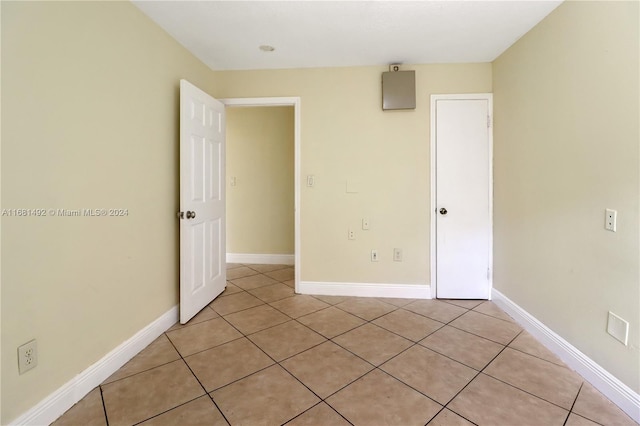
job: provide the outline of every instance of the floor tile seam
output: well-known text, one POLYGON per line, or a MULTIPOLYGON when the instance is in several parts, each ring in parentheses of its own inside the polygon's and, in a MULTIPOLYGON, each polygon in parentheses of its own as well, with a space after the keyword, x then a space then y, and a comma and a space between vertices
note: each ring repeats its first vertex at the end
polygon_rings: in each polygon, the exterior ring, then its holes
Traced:
POLYGON ((560 364, 530 353, 520 349, 514 347, 508 346, 511 349, 520 353, 536 358, 540 360, 545 361, 555 366, 563 368, 573 372, 576 372, 570 368, 565 364, 560 364))
MULTIPOLYGON (((275 362, 279 364, 288 360, 296 356, 315 348, 323 344, 328 342, 330 340, 325 338, 325 340, 301 351, 280 360, 279 361, 274 358, 275 362)), ((252 341, 252 343, 256 344, 257 345, 256 343, 252 341)))
POLYGON ((97 387, 100 393, 100 399, 101 397, 103 411, 105 418, 106 426, 109 426, 109 421, 104 398, 102 386, 100 385, 97 386, 97 387))
POLYGON ((308 412, 312 409, 324 403, 326 405, 337 414, 341 417, 347 422, 351 425, 353 426, 354 425, 333 407, 331 406, 323 400, 321 400, 316 404, 300 413, 281 425, 281 426, 285 426, 287 425, 297 418, 308 412))
POLYGON ((568 412, 571 410, 558 404, 554 402, 548 400, 527 390, 523 389, 518 386, 508 382, 495 376, 483 371, 482 373, 489 377, 498 381, 511 387, 519 390, 538 399, 546 402, 564 410, 568 412))
MULTIPOLYGON (((483 340, 484 341, 491 343, 496 344, 502 347, 501 352, 504 348, 508 347, 508 344, 506 345, 476 334, 459 328, 449 324, 443 324, 445 325, 436 330, 428 336, 421 340, 422 341, 433 334, 443 329, 445 327, 444 326, 448 326, 460 332, 462 332, 483 340)), ((514 339, 518 337, 520 333, 514 337, 514 339)), ((511 340, 509 344, 513 342, 513 340, 511 340)))
MULTIPOLYGON (((362 360, 370 365, 374 368, 374 369, 379 367, 351 350, 345 347, 339 343, 334 341, 333 339, 329 339, 329 341, 330 341, 351 354, 362 360)), ((384 361, 380 364, 382 364, 387 361, 384 361)))
POLYGON ((239 277, 235 277, 230 279, 227 277, 225 277, 225 279, 231 282, 235 285, 238 285, 232 282, 235 280, 239 280, 245 278, 251 277, 262 274, 252 269, 252 271, 257 272, 254 274, 244 275, 239 277))
POLYGON ((474 310, 476 309, 472 309, 469 311, 479 314, 495 319, 508 323, 518 325, 518 326, 520 325, 516 323, 515 320, 507 320, 497 317, 493 315, 478 311, 474 310))
POLYGON ((139 421, 135 422, 132 426, 135 426, 152 419, 157 417, 182 406, 192 402, 204 396, 206 396, 206 392, 204 395, 200 395, 190 400, 183 403, 178 404, 177 406, 173 407, 149 417, 139 421))
POLYGON ((420 312, 416 312, 411 310, 404 307, 402 308, 398 308, 416 314, 434 321, 436 321, 445 325, 449 325, 449 324, 468 312, 469 311, 465 312, 446 322, 440 319, 437 319, 429 316, 420 312))
MULTIPOLYGON (((425 393, 415 388, 409 384, 398 378, 386 371, 381 368, 387 361, 386 362, 381 364, 380 366, 376 367, 376 369, 383 373, 387 375, 418 393, 423 396, 434 402, 443 408, 445 408, 446 404, 441 403, 425 393)), ((369 373, 373 371, 372 369, 369 373)))
POLYGON ((362 318, 356 317, 359 319, 365 322, 354 327, 339 334, 327 339, 332 340, 334 339, 350 332, 365 325, 369 323, 370 322, 360 319, 362 318))
MULTIPOLYGON (((215 311, 221 317, 223 317, 241 312, 264 305, 268 305, 268 304, 257 298, 261 303, 260 304, 240 309, 240 310, 222 314, 217 311, 215 311)), ((247 292, 247 294, 251 295, 252 297, 256 297, 254 296, 247 292)), ((211 308, 213 309, 215 310, 215 308, 211 308)))
POLYGON ((341 413, 326 400, 337 394, 343 390, 377 369, 377 367, 369 363, 372 368, 361 375, 352 380, 331 393, 324 398, 321 398, 323 403, 324 401, 328 405, 335 411, 343 417, 341 413))
POLYGON ((606 424, 602 423, 587 417, 584 415, 577 413, 573 411, 570 411, 568 416, 567 417, 567 422, 568 420, 568 419, 571 415, 572 414, 579 417, 592 422, 598 425, 603 426, 607 426, 606 424))
POLYGON ((156 368, 165 366, 171 363, 182 359, 182 357, 178 351, 176 350, 178 354, 178 358, 147 368, 125 376, 119 378, 109 382, 104 381, 98 386, 106 386, 120 381, 140 374, 146 372, 150 371, 156 368))
POLYGON ((171 343, 174 347, 174 348, 181 358, 180 358, 187 368, 191 373, 198 383, 201 386, 205 393, 206 396, 207 392, 207 391, 205 387, 197 376, 194 372, 191 367, 186 360, 175 346, 175 345, 172 341, 171 343))
MULTIPOLYGON (((313 314, 320 311, 328 308, 332 306, 331 305, 308 313, 297 317, 293 317, 280 309, 268 303, 268 305, 277 310, 283 314, 294 320, 298 320, 296 319, 301 317, 313 314)), ((284 300, 297 296, 299 295, 295 294, 293 296, 286 298, 280 300, 280 301, 284 300)), ((279 301, 275 301, 271 303, 275 303, 279 301)))
MULTIPOLYGON (((464 390, 480 376, 487 367, 489 365, 505 350, 506 346, 503 346, 499 352, 486 364, 484 368, 480 370, 472 380, 471 380, 457 393, 445 404, 445 407, 458 415, 463 416, 466 420, 466 418, 456 411, 449 407, 449 404, 455 400, 464 390)), ((517 336, 512 339, 512 341, 515 340, 517 336)))
POLYGON ((306 314, 296 318, 297 321, 300 318, 306 317, 323 311, 335 306, 331 305, 330 305, 326 307, 318 310, 319 311, 315 311, 308 314, 306 314))
MULTIPOLYGON (((222 316, 215 311, 212 311, 218 316, 211 318, 210 318, 190 324, 188 322, 185 324, 179 324, 182 326, 173 330, 167 329, 163 334, 171 333, 177 331, 193 326, 199 324, 201 324, 208 321, 214 320, 221 317, 222 316)), ((176 324, 180 323, 178 321, 176 324)), ((172 328, 175 324, 171 326, 172 328)))
POLYGON ((563 424, 563 426, 565 426, 572 412, 581 391, 584 386, 584 381, 580 386, 572 404, 572 405, 563 424))
POLYGON ((210 347, 205 348, 189 354, 185 355, 180 354, 181 358, 185 359, 194 356, 210 350, 218 348, 229 343, 231 343, 239 340, 246 336, 242 335, 244 336, 237 337, 232 339, 215 345, 210 347))
POLYGON ((221 408, 210 393, 207 393, 208 398, 210 399, 218 411, 222 416, 226 422, 228 426, 231 426, 231 423, 221 408))
POLYGON ((454 397, 445 405, 441 411, 442 411, 445 409, 446 409, 457 415, 461 417, 470 423, 474 425, 478 426, 478 423, 475 422, 468 418, 464 415, 456 411, 450 407, 448 405, 456 398, 454 397))
MULTIPOLYGON (((298 318, 302 318, 302 316, 300 317, 292 319, 304 327, 310 331, 311 331, 316 334, 317 334, 326 339, 325 342, 331 339, 326 336, 325 336, 321 333, 313 329, 307 325, 298 320, 300 319, 298 318)), ((313 314, 320 311, 317 311, 310 314, 309 315, 313 314)))
POLYGON ((223 385, 217 387, 211 390, 206 392, 214 401, 212 394, 232 385, 240 381, 248 378, 263 371, 276 365, 278 365, 278 363, 272 359, 273 363, 264 367, 259 368, 259 369, 252 372, 223 385))
POLYGON ((385 330, 401 337, 414 343, 419 343, 420 341, 425 339, 438 330, 444 326, 444 324, 440 327, 437 329, 430 332, 426 335, 422 337, 418 340, 414 340, 405 336, 404 336, 399 333, 389 329, 382 325, 372 322, 376 320, 374 320, 370 322, 372 323, 372 324, 384 329, 385 330))
MULTIPOLYGON (((386 361, 381 364, 377 368, 399 381, 405 384, 420 393, 428 397, 444 407, 456 397, 462 389, 453 396, 450 400, 443 404, 410 385, 402 380, 402 379, 395 376, 390 372, 388 372, 381 368, 386 364, 398 356, 402 353, 410 349, 411 348, 407 348, 407 349, 386 361)), ((474 374, 473 376, 467 383, 463 388, 463 389, 481 373, 479 371, 470 367, 473 370, 474 374)), ((455 360, 452 360, 458 363, 463 365, 465 365, 455 360)))
POLYGON ((461 308, 469 310, 473 310, 476 307, 483 303, 483 302, 478 303, 478 305, 477 305, 472 308, 467 308, 456 304, 449 301, 449 299, 443 299, 433 298, 431 299, 425 299, 428 300, 437 300, 447 304, 455 306, 461 308))
MULTIPOLYGON (((247 334, 242 331, 229 321, 226 318, 222 317, 227 323, 228 324, 237 331, 244 337, 248 338, 249 336, 278 326, 286 323, 287 322, 292 321, 293 319, 289 317, 289 320, 287 320, 283 322, 275 324, 266 328, 255 331, 247 334)), ((238 339, 233 339, 236 340, 238 339)))
POLYGON ((184 361, 184 358, 179 353, 180 357, 171 361, 166 362, 150 368, 133 373, 129 375, 112 381, 107 383, 104 382, 99 385, 102 388, 119 382, 123 380, 128 379, 133 377, 153 370, 167 365, 179 361, 184 361))
POLYGON ((473 335, 489 341, 495 343, 496 343, 506 348, 510 344, 513 339, 509 341, 511 342, 505 344, 498 341, 494 340, 488 338, 472 332, 468 330, 463 329, 451 324, 452 323, 449 323, 445 325, 447 325, 456 329, 473 335))
MULTIPOLYGON (((401 309, 400 308, 390 304, 386 304, 395 308, 390 311, 386 312, 380 315, 370 319, 364 318, 357 314, 352 312, 350 312, 338 306, 340 305, 338 304, 334 305, 331 305, 345 312, 355 316, 365 321, 370 322, 375 320, 381 317, 391 313, 399 309, 401 309)), ((382 302, 380 303, 384 303, 386 302, 382 302)), ((339 302, 342 303, 344 302, 339 302)))
POLYGON ((426 346, 420 342, 417 342, 417 346, 418 345, 423 348, 427 349, 436 353, 466 367, 470 368, 477 372, 481 372, 487 364, 483 367, 480 369, 477 368, 467 364, 464 362, 456 359, 451 356, 441 352, 439 350, 426 346))

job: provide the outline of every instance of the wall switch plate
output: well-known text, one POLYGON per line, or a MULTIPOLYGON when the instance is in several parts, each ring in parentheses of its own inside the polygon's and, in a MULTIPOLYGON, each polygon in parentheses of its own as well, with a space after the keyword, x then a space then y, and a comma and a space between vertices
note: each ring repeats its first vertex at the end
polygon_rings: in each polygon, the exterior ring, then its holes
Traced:
POLYGON ((35 339, 26 343, 18 348, 18 362, 19 374, 22 374, 36 367, 38 362, 37 351, 37 343, 35 339))
POLYGON ((314 187, 315 183, 315 176, 313 175, 308 175, 307 178, 307 186, 310 187, 314 187))
POLYGON ((372 249, 371 252, 371 261, 373 262, 377 262, 378 260, 378 251, 376 249, 372 249))
POLYGON ((616 232, 617 212, 616 210, 609 209, 605 209, 605 229, 614 232, 616 232))
POLYGON ((353 229, 348 229, 348 239, 350 240, 354 240, 356 239, 355 235, 355 231, 351 230, 353 229))
POLYGON ((230 180, 230 186, 236 186, 237 182, 237 178, 234 176, 232 176, 230 180))
POLYGON ((394 248, 393 255, 393 260, 396 262, 401 262, 403 257, 402 254, 402 249, 400 248, 394 248))
POLYGON ((365 230, 369 230, 370 227, 370 223, 368 218, 363 218, 362 221, 362 229, 365 230))
POLYGON ((616 315, 609 311, 608 314, 607 333, 614 337, 626 346, 628 343, 628 339, 629 323, 620 317, 616 315))

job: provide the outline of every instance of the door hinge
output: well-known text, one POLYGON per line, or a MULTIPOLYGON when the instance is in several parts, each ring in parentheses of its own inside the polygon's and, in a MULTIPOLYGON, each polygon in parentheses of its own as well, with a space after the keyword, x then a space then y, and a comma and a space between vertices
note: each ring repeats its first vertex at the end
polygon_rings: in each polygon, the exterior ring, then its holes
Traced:
POLYGON ((490 270, 491 269, 487 268, 487 280, 491 279, 490 278, 490 270))
POLYGON ((490 128, 491 126, 491 116, 489 115, 487 115, 487 127, 490 128))

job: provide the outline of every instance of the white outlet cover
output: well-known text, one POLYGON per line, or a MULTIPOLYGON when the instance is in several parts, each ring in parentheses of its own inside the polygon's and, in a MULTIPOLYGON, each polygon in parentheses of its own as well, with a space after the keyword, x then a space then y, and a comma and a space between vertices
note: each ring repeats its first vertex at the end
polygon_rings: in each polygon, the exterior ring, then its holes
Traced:
POLYGON ((613 313, 609 311, 608 316, 607 333, 614 337, 626 346, 628 345, 628 339, 629 323, 620 317, 613 313))
POLYGON ((18 362, 19 374, 22 374, 36 367, 38 362, 37 342, 35 339, 26 343, 18 348, 18 362))

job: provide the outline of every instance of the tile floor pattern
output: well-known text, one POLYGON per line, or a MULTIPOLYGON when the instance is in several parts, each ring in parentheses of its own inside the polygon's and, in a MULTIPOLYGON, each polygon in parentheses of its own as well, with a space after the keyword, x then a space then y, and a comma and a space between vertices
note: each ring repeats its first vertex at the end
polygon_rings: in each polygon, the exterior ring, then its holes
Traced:
POLYGON ((295 295, 293 289, 294 269, 283 265, 232 265, 228 265, 228 286, 224 293, 185 325, 176 324, 56 421, 55 425, 316 425, 570 425, 635 425, 632 420, 515 323, 493 303, 484 301, 388 299, 295 295))

